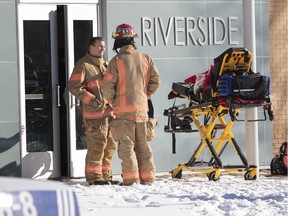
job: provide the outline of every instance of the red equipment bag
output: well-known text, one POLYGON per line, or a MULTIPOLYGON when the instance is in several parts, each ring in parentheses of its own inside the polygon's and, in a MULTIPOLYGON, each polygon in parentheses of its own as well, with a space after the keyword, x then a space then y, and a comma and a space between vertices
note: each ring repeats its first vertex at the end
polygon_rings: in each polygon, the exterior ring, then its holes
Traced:
POLYGON ((270 164, 271 172, 272 175, 287 175, 288 167, 288 149, 287 142, 283 142, 280 148, 279 154, 276 155, 272 160, 270 164))

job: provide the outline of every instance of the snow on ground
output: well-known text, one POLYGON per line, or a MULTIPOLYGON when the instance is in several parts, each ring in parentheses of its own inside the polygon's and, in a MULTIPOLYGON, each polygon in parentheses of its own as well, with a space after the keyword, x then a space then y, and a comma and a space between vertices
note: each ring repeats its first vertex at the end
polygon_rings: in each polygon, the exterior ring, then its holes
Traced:
MULTIPOLYGON (((189 173, 183 172, 182 179, 172 179, 169 173, 158 174, 156 182, 151 186, 136 184, 129 186, 108 185, 102 186, 89 186, 84 179, 75 179, 65 180, 66 184, 73 188, 77 195, 80 208, 81 215, 86 216, 117 216, 115 215, 124 216, 185 216, 194 215, 217 216, 223 215, 228 216, 280 216, 288 215, 288 178, 285 176, 271 176, 268 174, 260 174, 259 180, 244 180, 243 174, 221 173, 220 180, 216 181, 209 181, 205 174, 189 173)), ((114 180, 121 180, 121 176, 114 176, 114 180)))

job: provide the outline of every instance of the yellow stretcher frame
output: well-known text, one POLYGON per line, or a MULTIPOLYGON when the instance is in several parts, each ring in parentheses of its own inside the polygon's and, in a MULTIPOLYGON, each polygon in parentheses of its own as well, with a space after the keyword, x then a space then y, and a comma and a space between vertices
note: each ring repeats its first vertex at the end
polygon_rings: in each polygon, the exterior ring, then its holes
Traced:
MULTIPOLYGON (((186 163, 187 164, 182 163, 178 165, 179 166, 168 173, 172 174, 172 178, 182 178, 182 169, 191 172, 199 172, 206 173, 209 180, 217 181, 220 178, 221 170, 225 170, 227 172, 246 172, 244 175, 245 180, 255 180, 258 170, 256 166, 249 166, 246 158, 242 152, 233 135, 231 131, 234 124, 234 122, 231 118, 227 123, 224 117, 228 115, 228 108, 221 105, 217 107, 213 107, 211 103, 206 106, 197 107, 195 108, 191 107, 191 117, 199 132, 202 140, 189 161, 194 161, 199 158, 200 155, 205 146, 208 148, 212 157, 211 160, 215 161, 213 166, 207 169, 196 168, 194 169, 189 166, 190 162, 186 163), (231 143, 232 146, 236 153, 240 158, 244 165, 234 166, 223 166, 221 161, 220 156, 225 147, 226 147, 227 143, 231 143), (208 122, 204 124, 199 121, 198 116, 202 115, 209 116, 210 118, 208 122), (219 130, 219 128, 223 130, 220 136, 218 137, 215 136, 215 130, 219 130), (213 143, 216 143, 215 148, 213 143)), ((235 110, 235 115, 238 115, 240 111, 239 109, 235 110)), ((177 115, 177 109, 174 114, 177 115)))
MULTIPOLYGON (((243 104, 233 102, 233 100, 219 96, 218 87, 220 77, 225 74, 243 74, 250 72, 250 68, 252 63, 252 54, 245 48, 230 48, 213 60, 215 61, 210 76, 210 83, 208 91, 199 91, 199 99, 195 93, 190 93, 191 89, 183 88, 175 86, 175 92, 172 87, 173 96, 187 98, 191 105, 187 108, 180 108, 174 105, 163 113, 170 118, 175 117, 179 118, 187 116, 191 117, 198 130, 186 129, 176 131, 170 128, 170 123, 164 127, 164 131, 172 133, 174 137, 176 132, 199 132, 201 139, 200 143, 192 156, 188 162, 179 164, 178 167, 170 171, 173 178, 182 178, 182 169, 191 172, 201 172, 205 173, 209 179, 215 181, 220 178, 221 170, 228 172, 245 172, 244 177, 245 180, 255 180, 258 169, 256 165, 249 165, 247 160, 236 141, 231 131, 235 121, 243 121, 236 118, 240 112, 240 107, 250 107, 263 106, 265 119, 251 120, 244 121, 265 121, 266 117, 265 108, 271 121, 274 119, 269 96, 265 102, 258 102, 243 104), (241 160, 244 165, 223 166, 220 156, 230 142, 234 150, 241 160), (211 157, 208 169, 193 168, 194 163, 199 157, 204 147, 208 147, 211 157), (197 116, 205 116, 207 121, 200 122, 197 116), (216 137, 216 130, 222 130, 221 136, 216 137), (226 123, 225 116, 230 116, 230 119, 226 123), (205 102, 204 98, 207 98, 207 94, 209 98, 205 102)), ((173 138, 173 148, 175 148, 175 138, 173 138)), ((205 89, 205 85, 201 88, 205 89)))

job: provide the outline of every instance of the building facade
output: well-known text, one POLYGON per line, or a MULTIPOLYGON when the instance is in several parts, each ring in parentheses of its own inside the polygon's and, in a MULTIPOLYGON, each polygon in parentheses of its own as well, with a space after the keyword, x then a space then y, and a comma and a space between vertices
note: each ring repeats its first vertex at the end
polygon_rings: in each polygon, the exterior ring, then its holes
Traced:
MULTIPOLYGON (((0 176, 20 176, 34 178, 80 177, 84 175, 84 162, 86 150, 85 130, 82 126, 81 115, 81 103, 65 91, 66 83, 72 71, 74 63, 85 54, 88 39, 92 36, 101 35, 105 37, 107 46, 105 58, 110 59, 116 54, 112 52, 113 40, 110 35, 120 23, 129 23, 134 27, 139 36, 135 43, 140 50, 149 53, 153 58, 160 72, 162 83, 159 91, 153 98, 155 109, 155 115, 161 125, 156 130, 156 139, 151 143, 155 156, 155 161, 158 171, 168 171, 179 163, 188 160, 198 143, 199 134, 184 134, 177 137, 177 154, 171 154, 171 136, 165 133, 163 128, 167 121, 162 112, 173 104, 166 99, 173 82, 181 81, 194 74, 207 70, 217 56, 230 47, 243 47, 243 21, 242 0, 200 1, 193 0, 181 1, 158 1, 148 0, 144 1, 96 0, 59 0, 0 0, 0 27, 1 31, 0 58, 0 97, 2 102, 0 106, 0 176)), ((259 122, 259 151, 260 165, 268 165, 281 144, 287 139, 287 17, 287 1, 255 0, 256 28, 256 57, 257 71, 271 77, 271 95, 275 119, 274 121, 259 122)), ((245 152, 245 123, 238 122, 233 129, 233 133, 245 152)), ((228 163, 238 163, 229 149, 223 157, 228 163)), ((115 154, 113 173, 120 173, 121 167, 119 160, 115 154)), ((261 108, 257 112, 262 115, 261 108)))
POLYGON ((288 107, 287 103, 288 95, 287 97, 288 87, 288 76, 287 71, 288 47, 287 43, 288 39, 288 13, 287 6, 288 2, 285 0, 276 1, 270 0, 268 2, 269 27, 270 61, 271 90, 273 93, 272 99, 273 103, 273 108, 275 115, 275 119, 272 123, 272 143, 273 155, 279 153, 279 149, 282 143, 286 141, 287 143, 288 131, 288 107))

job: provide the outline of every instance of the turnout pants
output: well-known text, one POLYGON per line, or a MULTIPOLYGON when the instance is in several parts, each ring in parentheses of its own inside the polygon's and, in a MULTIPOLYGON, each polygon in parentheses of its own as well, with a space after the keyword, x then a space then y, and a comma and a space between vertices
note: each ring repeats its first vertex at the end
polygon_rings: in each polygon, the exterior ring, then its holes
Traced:
POLYGON ((111 128, 112 134, 116 142, 118 142, 118 155, 122 162, 122 176, 124 184, 131 184, 135 182, 139 182, 143 183, 155 180, 155 170, 153 154, 150 146, 147 140, 147 129, 146 122, 137 123, 133 121, 127 120, 122 120, 113 120, 111 128))
POLYGON ((116 148, 115 143, 110 132, 109 128, 109 117, 101 119, 85 119, 86 132, 87 144, 87 149, 85 169, 85 176, 87 182, 93 182, 99 180, 112 180, 112 158, 116 148))

